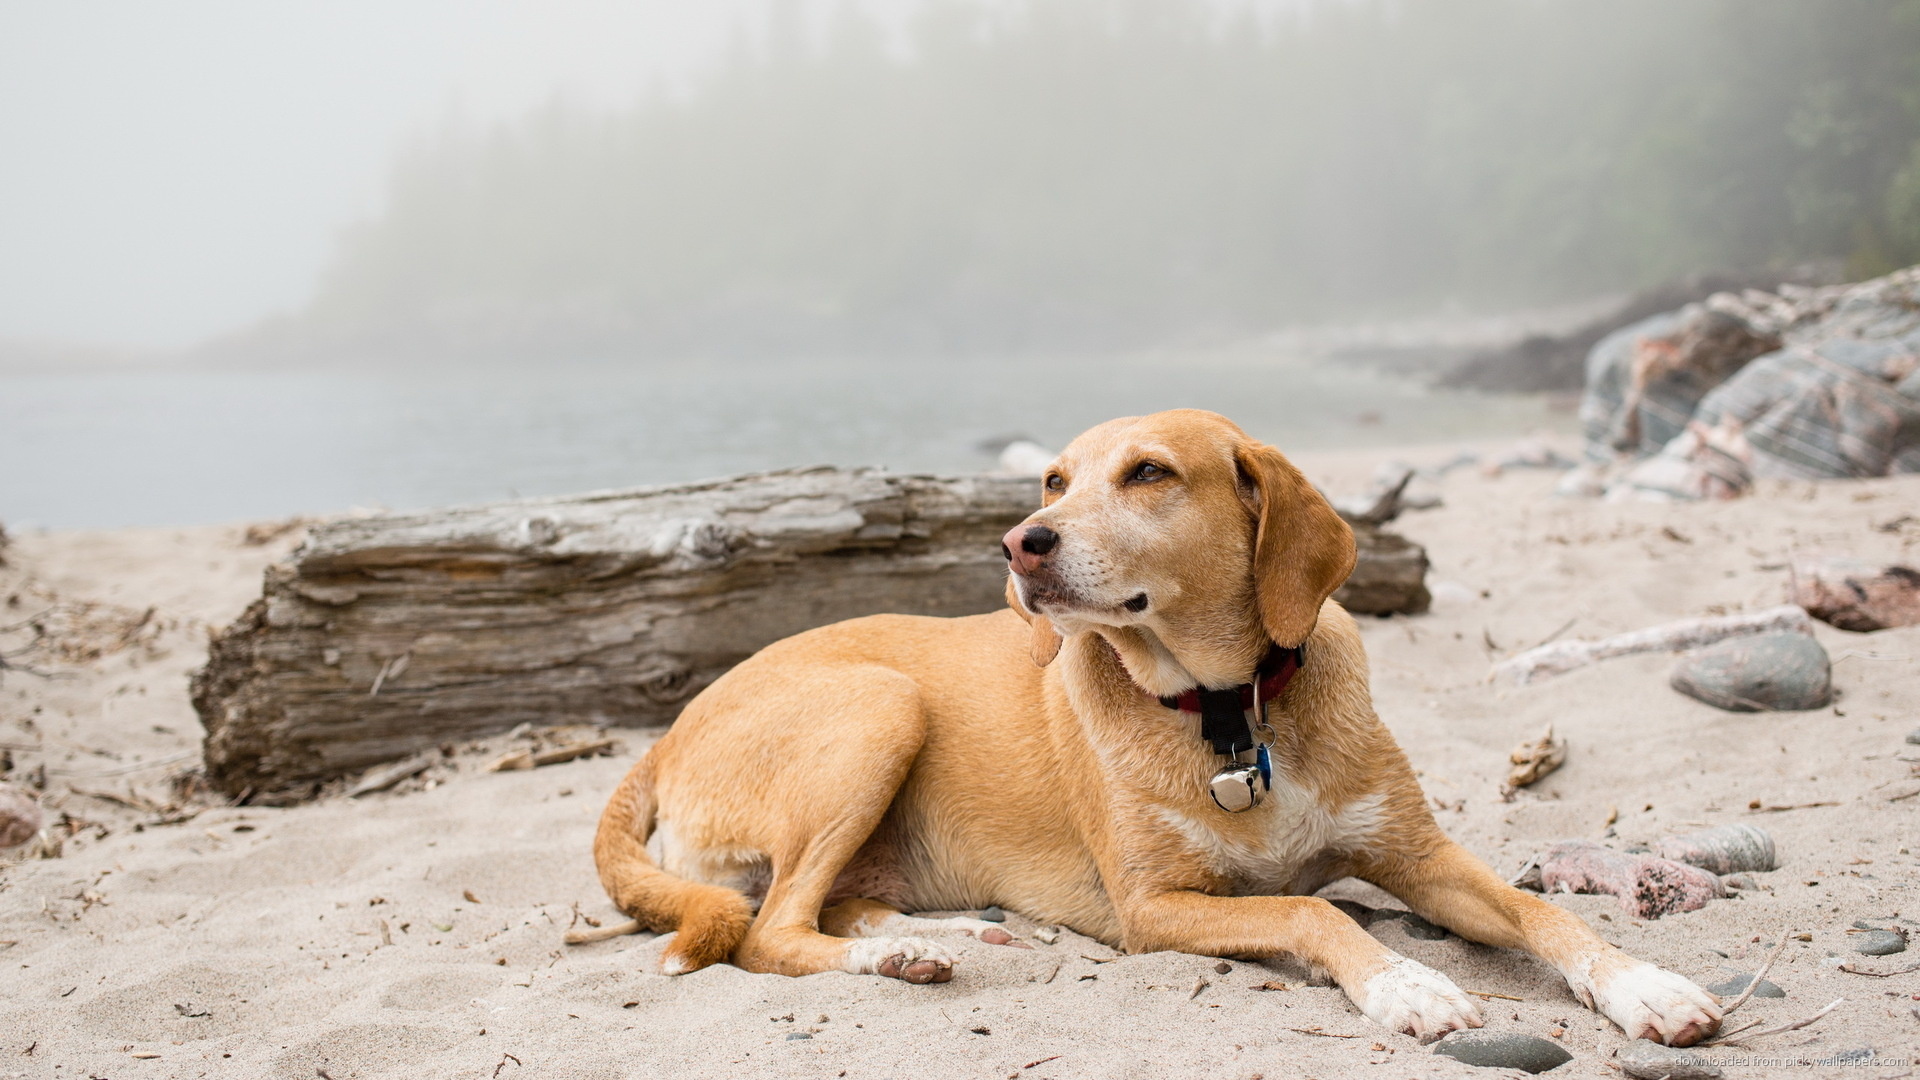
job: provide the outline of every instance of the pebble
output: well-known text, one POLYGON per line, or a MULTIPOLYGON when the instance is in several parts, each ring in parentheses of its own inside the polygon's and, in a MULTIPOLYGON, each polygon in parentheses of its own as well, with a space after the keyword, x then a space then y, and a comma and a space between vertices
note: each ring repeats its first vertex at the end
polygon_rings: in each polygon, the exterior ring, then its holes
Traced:
MULTIPOLYGON (((1743 993, 1754 976, 1750 973, 1741 973, 1721 982, 1707 986, 1706 989, 1717 996, 1729 999, 1743 993)), ((1756 998, 1783 998, 1787 996, 1784 990, 1770 980, 1763 979, 1752 996, 1756 998)))
POLYGON ((1674 668, 1669 682, 1674 690, 1724 710, 1739 712, 1808 710, 1825 707, 1832 699, 1829 656, 1817 640, 1804 634, 1785 632, 1732 638, 1684 655, 1674 668))
POLYGON ((1005 911, 997 905, 992 905, 981 911, 979 917, 985 921, 999 923, 1005 922, 1007 916, 1005 911))
POLYGON ((1756 878, 1750 873, 1737 873, 1723 876, 1721 880, 1724 887, 1731 891, 1752 891, 1759 888, 1759 884, 1756 878))
POLYGON ((1214 966, 1216 973, 1223 975, 1230 974, 1233 969, 1231 964, 1225 961, 1221 961, 1214 966))
POLYGON ((1905 936, 1895 930, 1870 930, 1860 933, 1851 935, 1854 951, 1864 955, 1879 956, 1896 954, 1906 951, 1907 943, 1905 936))
POLYGON ((38 834, 43 824, 42 812, 37 801, 24 789, 0 782, 0 848, 7 848, 25 844, 38 834))
POLYGON ((1480 1067, 1517 1069, 1530 1073, 1546 1072, 1572 1060, 1572 1054, 1558 1043, 1536 1036, 1513 1034, 1504 1035, 1484 1032, 1455 1032, 1436 1044, 1434 1053, 1451 1057, 1466 1064, 1480 1067))
POLYGON ((1913 745, 1920 745, 1920 728, 1916 728, 1905 735, 1905 743, 1913 745))
POLYGON ((1692 1051, 1668 1047, 1645 1039, 1636 1039, 1616 1051, 1616 1060, 1626 1076, 1639 1080, 1661 1080, 1664 1076, 1676 1080, 1720 1080, 1724 1075, 1721 1069, 1711 1064, 1708 1059, 1692 1051))
POLYGON ((814 1038, 812 1034, 804 1032, 790 1032, 785 1037, 787 1041, 810 1040, 814 1038))
POLYGON ((1766 830, 1752 824, 1734 823, 1686 834, 1661 838, 1652 845, 1654 854, 1659 857, 1696 866, 1718 875, 1755 871, 1764 872, 1776 869, 1778 864, 1775 843, 1766 830))

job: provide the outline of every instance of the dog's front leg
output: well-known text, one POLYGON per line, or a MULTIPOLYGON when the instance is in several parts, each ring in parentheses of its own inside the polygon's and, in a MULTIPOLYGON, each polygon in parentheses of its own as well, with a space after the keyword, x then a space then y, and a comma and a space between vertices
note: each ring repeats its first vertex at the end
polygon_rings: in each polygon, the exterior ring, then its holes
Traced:
POLYGON ((1417 914, 1468 939, 1497 947, 1525 949, 1557 968, 1581 1002, 1610 1018, 1631 1038, 1648 1038, 1676 1046, 1689 1046, 1717 1032, 1722 1014, 1716 1000, 1685 977, 1638 959, 1601 939, 1580 917, 1504 882, 1485 863, 1444 837, 1427 857, 1376 853, 1362 862, 1359 875, 1404 900, 1417 914))
POLYGON ((1479 1013, 1472 1000, 1444 976, 1388 949, 1331 904, 1317 897, 1271 896, 1221 897, 1190 890, 1172 889, 1130 897, 1120 911, 1127 948, 1133 952, 1167 950, 1209 955, 1265 957, 1285 953, 1330 976, 1368 1018, 1390 1028, 1430 1042, 1453 1030, 1482 1025, 1479 1013))

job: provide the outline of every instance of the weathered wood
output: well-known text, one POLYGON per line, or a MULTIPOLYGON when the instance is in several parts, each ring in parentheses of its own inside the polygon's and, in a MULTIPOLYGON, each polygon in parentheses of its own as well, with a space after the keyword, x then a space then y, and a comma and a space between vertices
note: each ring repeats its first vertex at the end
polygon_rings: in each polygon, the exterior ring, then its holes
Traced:
MULTIPOLYGON (((750 653, 783 637, 830 622, 880 612, 954 616, 991 611, 1004 604, 1000 537, 1038 504, 1037 483, 1017 477, 940 478, 824 468, 767 473, 705 483, 321 523, 289 560, 268 569, 263 597, 212 643, 208 664, 193 676, 193 699, 206 730, 208 777, 220 790, 277 801, 309 795, 318 783, 451 740, 498 733, 521 723, 665 724, 688 699, 750 653)), ((1359 612, 1425 609, 1425 552, 1400 538, 1362 527, 1362 566, 1340 598, 1359 612)))

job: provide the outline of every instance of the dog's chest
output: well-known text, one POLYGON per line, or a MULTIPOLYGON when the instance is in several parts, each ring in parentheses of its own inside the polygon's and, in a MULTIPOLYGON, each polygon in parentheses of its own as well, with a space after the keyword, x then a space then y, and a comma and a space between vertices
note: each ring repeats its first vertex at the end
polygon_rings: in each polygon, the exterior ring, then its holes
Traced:
POLYGON ((1329 810, 1310 792, 1275 775, 1273 788, 1258 807, 1236 815, 1210 807, 1195 812, 1162 806, 1159 817, 1178 834, 1188 851, 1233 885, 1235 893, 1268 895, 1312 892, 1326 883, 1321 879, 1340 854, 1366 847, 1383 821, 1383 800, 1377 795, 1364 797, 1329 810))

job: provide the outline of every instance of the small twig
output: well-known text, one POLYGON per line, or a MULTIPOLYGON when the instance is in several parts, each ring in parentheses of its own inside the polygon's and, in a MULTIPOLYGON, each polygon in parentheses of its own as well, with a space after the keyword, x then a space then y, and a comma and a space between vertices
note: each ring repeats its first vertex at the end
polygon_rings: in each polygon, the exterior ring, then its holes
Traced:
POLYGON ((1082 954, 1080 958, 1096 964, 1102 964, 1114 962, 1123 957, 1098 958, 1089 956, 1082 954))
POLYGON ((1746 1039, 1754 1039, 1804 1028, 1809 1026, 1821 1019, 1839 1005, 1847 999, 1841 998, 1834 1001, 1816 1013, 1801 1020, 1774 1028, 1753 1033, 1746 1039))
POLYGON ((1831 807, 1841 805, 1836 801, 1818 801, 1798 804, 1749 806, 1747 813, 1775 813, 1810 808, 1831 807))
POLYGON ((1719 1045, 1734 1035, 1752 1029, 1765 1021, 1757 1019, 1731 1031, 1722 1033, 1710 1043, 1702 1045, 1719 1045))
POLYGON ((1885 801, 1890 802, 1902 801, 1920 794, 1920 787, 1916 789, 1899 795, 1887 797, 1885 801))
POLYGON ((1291 1027, 1288 1030, 1307 1035, 1344 1039, 1352 1039, 1361 1037, 1356 1034, 1343 1034, 1326 1032, 1317 1028, 1312 1029, 1291 1027))
POLYGON ((1851 962, 1839 966, 1838 970, 1853 974, 1872 977, 1885 978, 1912 973, 1920 970, 1920 963, 1890 972, 1877 972, 1863 969, 1856 966, 1851 962))
POLYGON ((1189 1000, 1196 999, 1205 988, 1210 985, 1208 980, 1203 976, 1197 979, 1189 996, 1189 1000))
POLYGON ((617 741, 610 738, 568 745, 539 753, 527 751, 509 752, 486 766, 487 772, 526 770, 546 765, 566 762, 582 757, 613 753, 617 741))
POLYGON ((1040 1065, 1054 1060, 1058 1060, 1062 1055, 1053 1055, 1026 1064, 1021 1068, 1024 1070, 1030 1070, 1040 1065))
POLYGON ((1524 1002, 1525 998, 1495 993, 1466 990, 1465 992, 1471 995, 1485 999, 1495 999, 1519 1002, 1524 1002))
POLYGON ((637 920, 627 920, 622 922, 594 929, 570 931, 563 936, 564 944, 575 945, 592 943, 641 932, 643 928, 637 920))
POLYGON ((1783 932, 1779 942, 1744 990, 1734 1001, 1722 1009, 1723 1020, 1747 1002, 1761 984, 1766 975, 1788 944, 1792 931, 1790 929, 1783 932))

